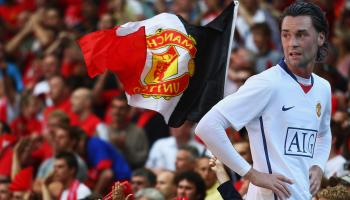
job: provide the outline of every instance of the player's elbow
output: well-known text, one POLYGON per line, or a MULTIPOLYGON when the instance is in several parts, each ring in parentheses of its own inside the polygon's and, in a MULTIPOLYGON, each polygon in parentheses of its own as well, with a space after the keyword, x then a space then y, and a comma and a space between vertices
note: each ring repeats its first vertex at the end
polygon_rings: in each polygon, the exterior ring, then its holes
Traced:
POLYGON ((203 123, 203 118, 197 125, 195 129, 195 132, 196 136, 197 136, 202 139, 203 133, 205 132, 206 126, 205 128, 205 123, 203 123))
POLYGON ((195 133, 198 137, 200 135, 199 132, 201 130, 200 126, 201 122, 199 122, 196 127, 195 129, 195 133))
POLYGON ((208 118, 208 115, 205 115, 200 121, 196 127, 195 132, 196 136, 197 136, 202 140, 205 142, 209 139, 208 138, 213 131, 211 125, 212 121, 208 118))

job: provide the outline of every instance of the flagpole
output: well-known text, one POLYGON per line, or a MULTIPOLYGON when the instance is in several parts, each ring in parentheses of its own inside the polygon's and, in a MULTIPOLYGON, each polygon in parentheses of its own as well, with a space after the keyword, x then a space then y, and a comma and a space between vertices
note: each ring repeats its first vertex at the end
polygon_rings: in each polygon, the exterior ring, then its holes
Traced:
POLYGON ((233 0, 234 4, 235 4, 234 8, 232 24, 231 28, 231 32, 229 45, 227 57, 226 68, 225 78, 224 87, 224 92, 225 90, 226 83, 227 79, 227 76, 229 68, 229 64, 231 52, 232 45, 235 29, 236 22, 238 11, 239 1, 235 0, 233 0))

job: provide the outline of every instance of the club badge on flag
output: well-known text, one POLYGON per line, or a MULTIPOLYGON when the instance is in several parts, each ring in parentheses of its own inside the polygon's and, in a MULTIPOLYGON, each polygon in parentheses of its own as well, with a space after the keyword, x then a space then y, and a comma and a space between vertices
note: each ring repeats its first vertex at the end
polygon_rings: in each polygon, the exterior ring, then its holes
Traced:
POLYGON ((231 48, 234 18, 237 14, 238 1, 234 1, 219 16, 206 26, 197 26, 189 24, 179 16, 167 13, 162 13, 144 21, 130 22, 110 30, 97 31, 83 36, 79 41, 90 77, 103 73, 107 69, 116 74, 124 86, 128 99, 128 103, 132 106, 154 110, 162 114, 170 126, 179 127, 185 120, 198 121, 214 105, 223 98, 223 93, 229 52, 231 48))
POLYGON ((189 36, 184 35, 183 33, 176 30, 168 29, 159 29, 152 35, 148 35, 146 38, 147 48, 151 53, 151 62, 150 69, 145 73, 145 77, 141 78, 140 85, 132 89, 135 94, 140 94, 145 98, 149 98, 151 97, 157 99, 162 98, 166 100, 171 100, 171 98, 181 95, 186 89, 189 83, 190 76, 192 76, 194 72, 194 58, 196 53, 195 40, 189 36), (189 56, 188 58, 184 59, 185 56, 189 56))

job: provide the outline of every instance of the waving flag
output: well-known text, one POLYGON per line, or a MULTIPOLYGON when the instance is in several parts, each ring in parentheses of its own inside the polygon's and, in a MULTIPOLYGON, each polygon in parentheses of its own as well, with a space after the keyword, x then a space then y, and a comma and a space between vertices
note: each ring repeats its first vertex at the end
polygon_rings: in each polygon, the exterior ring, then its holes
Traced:
POLYGON ((199 26, 191 25, 177 15, 166 13, 162 13, 144 21, 132 22, 113 28, 115 29, 97 31, 86 35, 79 40, 79 44, 82 50, 90 77, 103 73, 107 69, 115 73, 123 84, 128 98, 128 103, 132 106, 154 110, 162 114, 170 126, 179 127, 185 120, 198 121, 214 105, 223 98, 223 92, 229 55, 231 47, 234 19, 237 14, 238 2, 235 1, 228 6, 217 18, 205 26, 199 26))

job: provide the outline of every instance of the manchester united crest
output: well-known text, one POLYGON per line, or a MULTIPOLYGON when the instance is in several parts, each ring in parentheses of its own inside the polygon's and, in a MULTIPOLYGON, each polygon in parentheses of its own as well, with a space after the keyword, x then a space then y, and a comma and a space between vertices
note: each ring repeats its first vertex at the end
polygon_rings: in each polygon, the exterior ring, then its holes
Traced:
POLYGON ((168 100, 183 93, 188 86, 190 77, 192 77, 194 73, 194 60, 196 52, 195 41, 192 37, 176 30, 170 29, 159 29, 152 35, 148 35, 146 39, 148 54, 145 69, 147 70, 143 72, 140 85, 134 88, 134 92, 140 94, 145 98, 152 97, 156 99, 163 98, 168 100))
POLYGON ((319 118, 321 115, 321 104, 318 102, 316 106, 316 113, 319 118))

